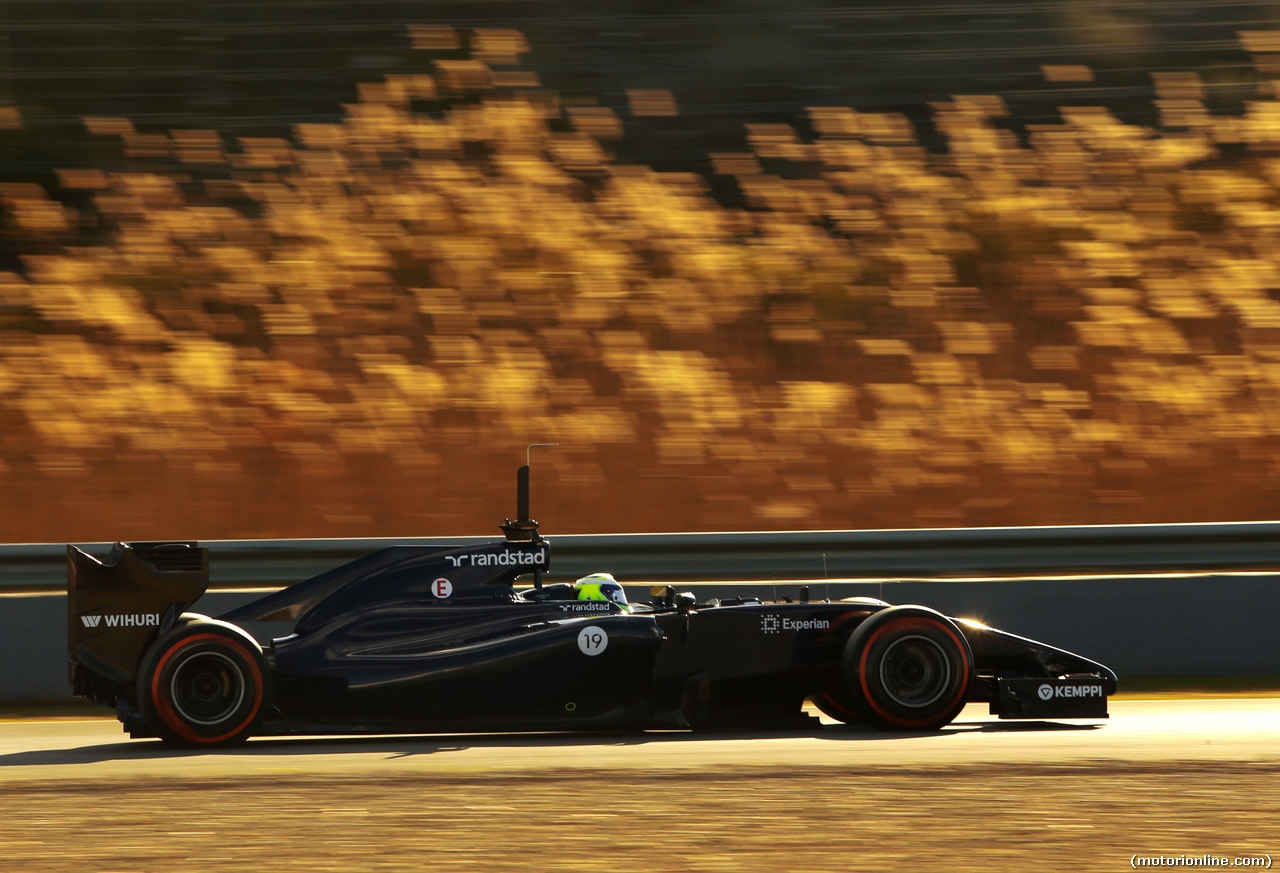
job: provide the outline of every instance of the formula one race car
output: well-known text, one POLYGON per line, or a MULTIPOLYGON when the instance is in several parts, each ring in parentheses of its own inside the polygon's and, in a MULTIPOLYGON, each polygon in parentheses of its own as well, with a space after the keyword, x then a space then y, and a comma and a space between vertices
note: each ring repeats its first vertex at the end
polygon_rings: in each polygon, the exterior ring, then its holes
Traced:
POLYGON ((986 701, 1001 718, 1104 718, 1118 678, 1109 668, 1071 653, 923 607, 855 597, 840 601, 735 599, 702 603, 671 588, 647 604, 631 606, 613 579, 601 574, 580 584, 544 584, 551 548, 528 515, 528 466, 521 468, 518 520, 504 524, 505 539, 473 547, 387 547, 213 618, 186 611, 205 593, 209 553, 191 542, 117 544, 103 560, 68 545, 68 652, 73 693, 114 707, 130 736, 157 736, 176 746, 207 747, 233 744, 254 735, 409 732, 772 728, 812 725, 801 707, 807 698, 832 719, 890 730, 931 731, 949 724, 969 701, 986 701), (260 645, 240 624, 287 620, 293 632, 260 645))

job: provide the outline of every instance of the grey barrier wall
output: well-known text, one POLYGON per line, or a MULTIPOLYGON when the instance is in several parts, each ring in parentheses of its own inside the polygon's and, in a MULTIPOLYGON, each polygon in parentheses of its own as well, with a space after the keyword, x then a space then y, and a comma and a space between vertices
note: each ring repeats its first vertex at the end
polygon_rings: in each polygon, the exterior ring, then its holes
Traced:
MULTIPOLYGON (((1128 576, 967 581, 923 580, 826 584, 820 580, 809 582, 813 599, 876 595, 892 603, 918 603, 1062 647, 1110 665, 1119 672, 1123 689, 1125 676, 1280 675, 1280 636, 1275 629, 1280 610, 1280 576, 1223 574, 1180 577, 1128 576)), ((0 700, 69 698, 66 671, 66 595, 51 591, 0 596, 0 700)), ((798 584, 721 583, 689 586, 702 601, 709 598, 799 596, 798 584)), ((215 616, 260 595, 248 592, 216 591, 207 594, 191 609, 215 616)), ((647 586, 626 586, 631 601, 648 599, 647 586)), ((259 636, 288 633, 277 626, 249 629, 259 636)))
MULTIPOLYGON (((552 579, 569 579, 595 571, 614 571, 634 600, 648 599, 647 585, 671 583, 695 591, 701 600, 738 594, 763 598, 799 595, 799 580, 808 580, 813 598, 871 595, 896 603, 920 603, 1072 650, 1108 664, 1124 675, 1280 675, 1280 637, 1273 628, 1280 613, 1280 573, 1251 575, 1241 571, 1280 571, 1280 522, 927 530, 690 534, 582 535, 552 537, 552 579), (1158 572, 1220 571, 1215 575, 1130 575, 1158 572), (958 578, 1033 573, 1045 578, 958 578), (1067 573, 1104 572, 1105 576, 1070 578, 1067 573)), ((60 544, 0 545, 0 700, 67 698, 65 638, 65 546, 60 544)), ((192 609, 215 616, 259 595, 242 589, 283 587, 388 545, 460 545, 488 541, 497 537, 210 542, 210 592, 192 609)), ((90 552, 104 555, 110 544, 89 544, 90 552)), ((263 637, 288 629, 250 628, 263 637)))
MULTIPOLYGON (((620 579, 644 582, 757 579, 865 578, 874 576, 953 577, 971 575, 1102 573, 1173 571, 1280 570, 1280 522, 920 530, 696 533, 552 536, 552 573, 570 578, 599 570, 614 572, 620 579)), ((211 589, 287 585, 389 545, 445 546, 481 543, 498 537, 423 538, 260 541, 210 541, 211 589)), ((65 587, 65 546, 40 544, 0 546, 0 590, 56 590, 65 587)), ((96 555, 107 552, 109 543, 85 546, 96 555)))
MULTIPOLYGON (((0 596, 0 700, 48 700, 71 699, 67 662, 67 599, 64 592, 42 592, 29 594, 0 596)), ((259 595, 209 592, 190 610, 216 616, 259 595)))

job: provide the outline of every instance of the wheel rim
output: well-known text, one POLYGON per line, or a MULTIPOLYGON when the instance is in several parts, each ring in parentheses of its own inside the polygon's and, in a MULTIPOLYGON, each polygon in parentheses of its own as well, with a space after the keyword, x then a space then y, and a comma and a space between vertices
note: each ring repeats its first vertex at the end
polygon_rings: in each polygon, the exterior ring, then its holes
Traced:
POLYGON ((893 702, 904 707, 916 709, 930 706, 940 700, 947 692, 951 684, 952 664, 943 647, 934 639, 921 635, 909 635, 892 641, 885 650, 881 659, 879 673, 881 687, 893 702))
POLYGON ((219 725, 237 713, 245 699, 246 682, 240 666, 232 659, 219 652, 195 652, 179 662, 173 669, 170 681, 170 699, 178 715, 190 724, 205 726, 219 725))

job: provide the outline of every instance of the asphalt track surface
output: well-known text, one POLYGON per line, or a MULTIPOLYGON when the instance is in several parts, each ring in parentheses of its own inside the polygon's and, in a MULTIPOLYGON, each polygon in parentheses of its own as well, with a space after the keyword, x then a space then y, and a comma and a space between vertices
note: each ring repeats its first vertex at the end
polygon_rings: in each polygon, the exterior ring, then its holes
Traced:
POLYGON ((1135 855, 1174 857, 1259 858, 1263 869, 1280 854, 1280 699, 1115 700, 1107 722, 1000 722, 974 706, 942 733, 893 736, 835 725, 794 732, 555 735, 471 735, 261 739, 229 752, 187 752, 126 738, 112 720, 25 720, 0 723, 0 844, 4 870, 529 870, 1114 870, 1131 868, 1135 855))
POLYGON ((1154 763, 1179 761, 1280 763, 1280 698, 1112 701, 1109 720, 1044 722, 1001 721, 986 714, 985 705, 970 705, 951 727, 937 733, 893 734, 826 723, 817 730, 793 732, 656 732, 625 734, 489 734, 381 737, 259 738, 237 749, 216 752, 172 750, 153 740, 129 740, 115 720, 25 720, 0 722, 0 782, 59 779, 236 777, 263 774, 296 775, 512 774, 546 770, 638 769, 706 772, 757 764, 783 770, 796 767, 941 766, 960 764, 1154 763))

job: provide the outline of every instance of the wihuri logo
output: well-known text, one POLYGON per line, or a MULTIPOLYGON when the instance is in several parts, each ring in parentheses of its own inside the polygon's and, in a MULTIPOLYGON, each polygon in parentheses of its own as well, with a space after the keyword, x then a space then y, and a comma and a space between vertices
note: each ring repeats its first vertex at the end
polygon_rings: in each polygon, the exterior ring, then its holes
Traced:
POLYGON ((105 615, 80 615, 85 628, 96 628, 105 623, 105 627, 137 627, 158 626, 160 622, 160 614, 109 614, 105 615))

